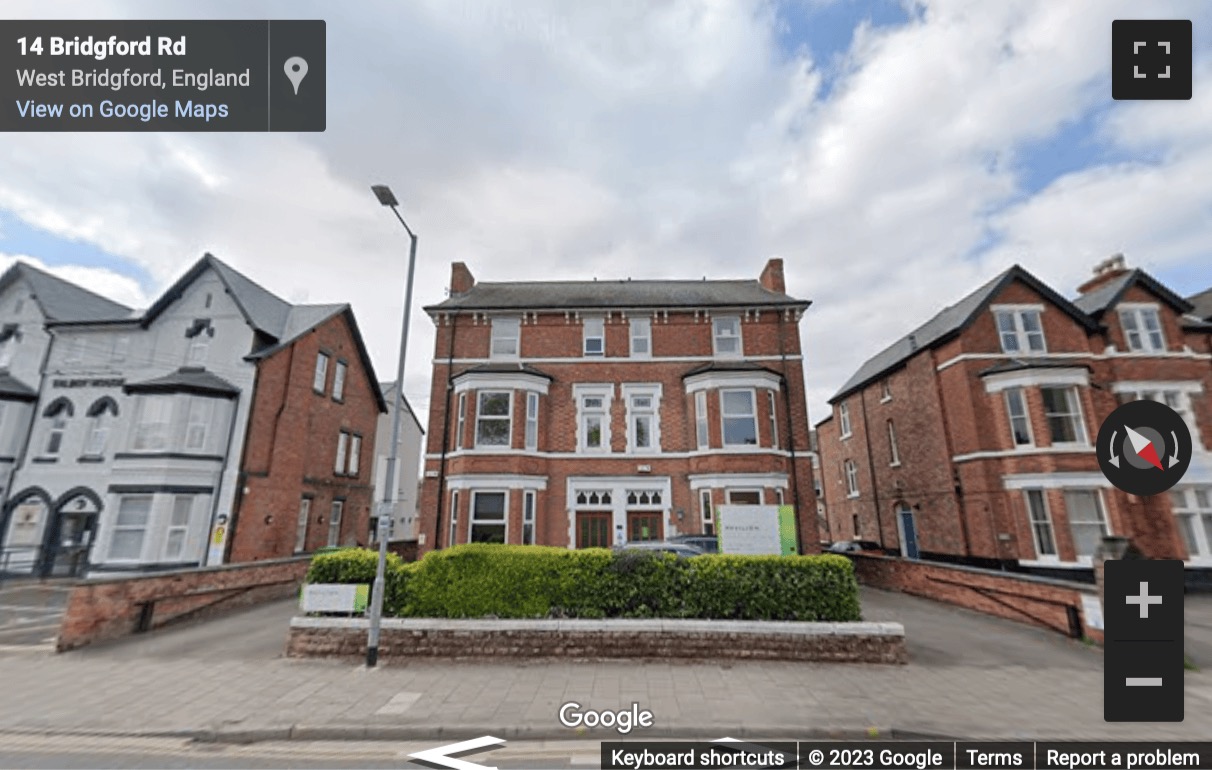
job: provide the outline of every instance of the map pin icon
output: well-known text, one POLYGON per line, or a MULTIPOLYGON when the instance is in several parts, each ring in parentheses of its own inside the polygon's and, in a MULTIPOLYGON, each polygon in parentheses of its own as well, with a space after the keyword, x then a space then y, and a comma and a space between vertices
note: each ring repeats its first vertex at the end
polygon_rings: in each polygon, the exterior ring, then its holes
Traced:
POLYGON ((284 69, 287 76, 293 85, 295 94, 297 95, 300 83, 306 75, 308 70, 308 64, 303 58, 296 56, 288 58, 285 62, 284 69))

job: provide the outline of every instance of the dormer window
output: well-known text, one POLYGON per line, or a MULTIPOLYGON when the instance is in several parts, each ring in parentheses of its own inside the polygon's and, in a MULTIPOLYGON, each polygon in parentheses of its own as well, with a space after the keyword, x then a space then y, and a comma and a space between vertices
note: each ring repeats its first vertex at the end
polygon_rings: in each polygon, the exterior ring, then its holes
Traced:
POLYGON ((1003 352, 1011 354, 1037 354, 1046 353, 1046 346, 1041 320, 1042 308, 1032 307, 1003 307, 994 309, 996 321, 1003 352))
POLYGON ((740 356, 742 352, 741 329, 740 318, 733 316, 728 317, 718 317, 713 320, 713 339, 715 355, 719 357, 733 357, 740 356))
POLYGON ((1136 352, 1159 352, 1165 350, 1165 343, 1156 306, 1122 306, 1119 315, 1129 350, 1136 352))
POLYGON ((492 358, 516 358, 519 353, 520 319, 511 317, 494 317, 491 323, 491 348, 490 352, 492 358))

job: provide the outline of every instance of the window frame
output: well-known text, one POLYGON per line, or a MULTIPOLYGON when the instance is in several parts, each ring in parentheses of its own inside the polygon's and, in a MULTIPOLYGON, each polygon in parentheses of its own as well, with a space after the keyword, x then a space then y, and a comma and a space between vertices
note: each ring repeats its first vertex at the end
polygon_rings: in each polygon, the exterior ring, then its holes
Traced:
POLYGON ((299 507, 296 516, 296 532, 295 547, 293 553, 297 554, 306 552, 307 536, 310 529, 310 524, 311 508, 313 497, 309 495, 303 495, 300 499, 299 507))
POLYGON ((767 399, 769 428, 770 430, 770 446, 775 449, 779 448, 779 442, 777 412, 777 403, 776 392, 772 389, 766 391, 767 399))
POLYGON ((343 522, 344 506, 346 502, 344 498, 334 498, 330 504, 327 537, 326 543, 328 547, 335 547, 339 545, 341 527, 343 522))
POLYGON ((851 458, 846 458, 843 462, 843 477, 847 490, 847 499, 857 499, 861 493, 858 477, 858 470, 857 465, 851 458))
POLYGON ((521 318, 517 316, 493 316, 490 323, 490 340, 489 359, 517 359, 520 355, 520 342, 521 318), (510 349, 498 351, 498 343, 507 343, 512 342, 510 349))
POLYGON ((715 530, 714 509, 712 503, 712 493, 710 489, 702 489, 699 496, 700 510, 701 532, 705 535, 715 535, 715 530))
POLYGON ((1089 437, 1084 420, 1084 413, 1081 403, 1080 393, 1077 387, 1072 385, 1056 386, 1041 385, 1040 392, 1049 437, 1052 446, 1062 446, 1083 447, 1088 446, 1089 437), (1052 425, 1052 419, 1060 417, 1065 417, 1072 420, 1072 424, 1075 428, 1075 438, 1071 441, 1056 441, 1052 425), (1049 412, 1049 406, 1044 391, 1058 391, 1065 394, 1066 407, 1074 411, 1065 413, 1049 412))
POLYGON ((707 392, 699 389, 694 395, 696 445, 699 450, 705 450, 710 448, 709 422, 707 400, 707 392))
POLYGON ((522 534, 521 545, 534 545, 536 541, 536 505, 537 499, 535 490, 523 490, 523 497, 522 528, 522 534))
POLYGON ((155 500, 155 495, 151 494, 141 493, 121 495, 118 500, 113 524, 107 546, 107 561, 127 563, 141 562, 148 543, 147 533, 151 523, 155 500), (122 509, 123 505, 131 500, 146 500, 147 505, 144 514, 144 519, 141 525, 121 524, 122 509), (138 546, 136 555, 114 555, 114 545, 119 533, 138 530, 139 534, 138 546))
POLYGON ((1032 541, 1037 561, 1059 561, 1059 550, 1057 546, 1056 533, 1047 493, 1047 489, 1041 488, 1023 489, 1023 498, 1028 518, 1028 525, 1031 531, 1032 541), (1039 536, 1039 530, 1041 526, 1046 527, 1049 539, 1050 553, 1046 553, 1039 536), (1032 495, 1038 496, 1042 509, 1042 519, 1037 519, 1037 512, 1032 503, 1032 495))
POLYGON ((172 445, 173 429, 176 419, 178 401, 173 395, 163 394, 147 394, 140 398, 131 444, 133 450, 139 452, 148 452, 165 451, 172 445), (158 422, 148 422, 148 413, 151 406, 156 404, 164 404, 164 413, 158 422), (161 439, 158 443, 155 439, 161 439))
POLYGON ((1047 354, 1048 349, 1042 317, 1045 309, 1042 305, 998 305, 991 308, 994 315, 995 329, 998 335, 1001 352, 1010 355, 1038 356, 1047 354), (1010 318, 1012 329, 1003 329, 1003 318, 1010 318), (1032 337, 1038 337, 1039 349, 1031 348, 1032 337), (1037 329, 1028 329, 1027 317, 1031 317, 1037 329), (1015 350, 1007 349, 1007 339, 1014 340, 1015 350))
POLYGON ((885 377, 881 382, 881 392, 880 403, 885 403, 892 400, 892 396, 890 384, 890 377, 885 377))
POLYGON ((318 351, 313 374, 312 390, 319 395, 323 395, 327 392, 328 371, 331 357, 327 352, 318 351))
POLYGON ((756 487, 739 487, 737 488, 728 488, 725 492, 725 497, 727 505, 752 505, 759 506, 764 504, 764 498, 763 489, 756 487), (756 494, 757 502, 737 502, 734 498, 756 494))
POLYGON ((629 322, 629 350, 632 358, 652 358, 652 327, 651 318, 632 317, 629 322), (642 340, 646 350, 637 350, 636 340, 642 340))
POLYGON ((88 457, 103 457, 107 446, 111 430, 110 423, 110 410, 106 408, 101 410, 90 418, 89 432, 85 444, 83 456, 88 457))
POLYGON ((360 455, 362 440, 362 435, 350 432, 349 447, 347 458, 346 473, 347 477, 357 478, 360 471, 360 455))
POLYGON ((1031 422, 1026 389, 1020 388, 1007 388, 1004 392, 1004 401, 1011 433, 1011 444, 1014 449, 1035 447, 1035 439, 1031 422), (1025 428, 1027 443, 1019 443, 1015 427, 1016 420, 1020 421, 1025 428), (1012 402, 1012 396, 1017 398, 1021 407, 1021 414, 1016 415, 1012 402))
POLYGON ((838 404, 839 433, 840 439, 847 439, 853 435, 848 403, 848 401, 843 401, 838 404))
POLYGON ((190 339, 187 348, 185 361, 187 366, 204 366, 208 356, 211 339, 206 330, 202 330, 190 339))
POLYGON ((337 359, 335 364, 333 376, 333 381, 331 397, 333 401, 343 403, 344 401, 344 392, 348 369, 348 363, 342 359, 337 359))
POLYGON ((623 395, 626 412, 626 424, 627 452, 634 454, 656 454, 661 452, 660 407, 662 388, 659 383, 647 384, 629 384, 623 384, 623 395), (637 440, 639 431, 637 426, 642 418, 648 421, 648 445, 640 446, 637 440), (635 399, 648 399, 648 407, 636 406, 635 399))
POLYGON ((524 431, 524 449, 531 451, 537 451, 538 435, 538 423, 539 393, 532 391, 526 391, 526 410, 524 431))
POLYGON ((730 315, 724 315, 711 318, 712 326, 713 358, 739 358, 743 356, 743 330, 740 316, 730 315), (720 322, 735 322, 735 334, 729 333, 721 333, 720 322), (722 350, 720 343, 725 340, 735 340, 736 346, 736 351, 722 350))
POLYGON ((605 356, 605 344, 606 338, 604 317, 590 316, 583 319, 582 325, 583 329, 582 350, 583 357, 601 358, 605 356), (590 340, 597 340, 600 344, 600 350, 594 352, 590 350, 590 340), (600 329, 599 333, 591 333, 591 324, 595 329, 600 329))
POLYGON ((467 392, 460 392, 458 399, 456 417, 455 440, 455 449, 459 450, 464 448, 464 436, 466 424, 467 396, 467 392))
POLYGON ((484 449, 495 450, 512 448, 512 428, 514 404, 514 390, 507 390, 493 389, 476 391, 477 397, 474 445, 476 449, 484 449), (505 421, 506 426, 505 441, 501 443, 488 443, 481 440, 481 423, 486 421, 493 422, 505 421), (503 395, 506 399, 507 410, 505 415, 485 415, 484 406, 486 397, 503 395))
POLYGON ((1070 495, 1089 494, 1095 505, 1095 510, 1099 518, 1099 522, 1083 521, 1076 522, 1082 526, 1092 526, 1097 523, 1101 529, 1099 541, 1112 534, 1106 506, 1102 491, 1100 488, 1075 487, 1062 489, 1066 513, 1066 520, 1069 527, 1069 532, 1076 560, 1080 563, 1090 563, 1097 548, 1097 542, 1093 551, 1089 555, 1078 553, 1078 538, 1074 528, 1075 520, 1073 516, 1074 506, 1070 504, 1070 495))
POLYGON ((893 419, 889 418, 886 423, 889 441, 890 453, 890 458, 889 467, 899 467, 901 463, 897 441, 897 437, 893 419))
POLYGON ((612 450, 611 418, 614 393, 614 384, 578 384, 573 386, 573 392, 577 413, 577 452, 585 454, 609 454, 612 450), (591 419, 596 419, 600 422, 599 433, 599 443, 592 447, 588 442, 590 430, 589 425, 591 419), (600 399, 601 407, 590 407, 586 405, 586 399, 600 399))
POLYGON ((185 554, 194 514, 196 494, 173 494, 172 499, 172 504, 168 511, 161 557, 163 561, 168 562, 181 561, 185 554), (185 524, 176 524, 179 503, 184 500, 188 502, 185 524), (175 532, 180 534, 180 548, 175 555, 169 556, 169 546, 175 532))
POLYGON ((509 489, 477 489, 472 491, 471 505, 469 511, 468 543, 479 542, 495 542, 493 541, 478 541, 474 539, 476 525, 496 527, 502 527, 502 543, 509 544, 509 489), (481 520, 477 513, 477 502, 483 497, 490 495, 501 495, 502 511, 500 519, 489 519, 481 520))
POLYGON ((182 446, 184 450, 202 452, 206 450, 210 432, 210 428, 214 420, 215 409, 216 405, 212 399, 199 396, 190 396, 186 411, 186 419, 182 446), (191 435, 195 428, 200 428, 201 439, 196 446, 191 443, 191 435), (202 421, 195 421, 195 409, 198 405, 202 407, 202 421))
POLYGON ((1117 311, 1128 352, 1145 354, 1165 352, 1168 348, 1159 306, 1155 304, 1122 303, 1118 306, 1117 311), (1150 329, 1146 318, 1152 318, 1156 328, 1150 329), (1131 343, 1134 333, 1138 339, 1136 346, 1131 343), (1128 318, 1132 319, 1131 329, 1127 322, 1128 318))
POLYGON ((757 412, 757 402, 755 388, 719 388, 720 408, 721 440, 723 447, 758 447, 760 439, 757 412), (734 421, 748 419, 752 427, 753 439, 752 443, 744 442, 745 443, 732 442, 728 441, 728 420, 734 421), (749 415, 734 413, 729 414, 726 395, 737 393, 743 393, 748 395, 750 410, 749 415))
POLYGON ((46 416, 51 421, 44 448, 43 457, 57 457, 61 455, 63 442, 68 427, 68 418, 72 416, 72 409, 67 402, 60 402, 52 413, 46 416))
POLYGON ((344 430, 339 430, 338 435, 338 439, 333 469, 334 475, 340 476, 345 475, 345 470, 347 462, 350 434, 344 430))

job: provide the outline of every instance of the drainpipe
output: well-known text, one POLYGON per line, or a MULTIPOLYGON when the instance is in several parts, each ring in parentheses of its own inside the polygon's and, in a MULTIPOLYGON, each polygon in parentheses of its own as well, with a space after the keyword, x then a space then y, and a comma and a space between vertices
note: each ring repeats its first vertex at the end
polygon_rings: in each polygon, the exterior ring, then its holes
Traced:
MULTIPOLYGON (((783 395, 787 441, 790 462, 792 494, 796 511, 803 511, 798 484, 797 458, 791 413, 790 384, 787 375, 787 359, 784 332, 784 316, 787 311, 783 310, 779 315, 779 348, 781 360, 783 386, 783 395)), ((804 554, 804 548, 802 528, 797 521, 796 531, 797 543, 797 553, 804 554)), ((811 519, 815 524, 817 520, 815 507, 810 513, 811 519)))
POLYGON ((877 530, 879 534, 879 541, 881 549, 886 549, 882 521, 881 506, 879 496, 878 485, 874 469, 874 461, 872 449, 872 437, 869 430, 865 400, 866 386, 859 390, 860 406, 862 416, 866 449, 868 459, 877 524, 877 530))
MULTIPOLYGON (((958 470, 951 460, 954 455, 946 408, 937 371, 932 378, 934 383, 936 394, 940 408, 941 424, 944 436, 944 445, 947 455, 947 464, 952 471, 953 487, 956 497, 959 526, 963 541, 965 557, 970 557, 972 553, 962 488, 958 481, 958 470)), ((1000 550, 998 546, 996 530, 991 521, 990 529, 994 544, 993 553, 1000 560, 1000 550)), ((929 361, 932 366, 934 361, 929 361)))
MULTIPOLYGON (((454 312, 450 316, 450 328, 447 359, 447 380, 445 392, 445 404, 443 414, 443 426, 438 486, 435 507, 435 514, 434 549, 441 548, 441 540, 443 519, 442 514, 443 508, 447 457, 449 442, 450 412, 453 392, 453 352, 458 313, 454 312)), ((402 383, 397 383, 397 387, 402 387, 402 383)))
MULTIPOLYGON (((201 565, 209 567, 209 541, 214 529, 219 509, 219 504, 223 482, 227 470, 239 412, 240 396, 238 395, 232 400, 232 413, 226 445, 217 484, 213 495, 210 525, 207 530, 207 537, 203 545, 201 565)), ((237 496, 233 495, 233 502, 231 519, 228 526, 228 533, 224 548, 222 563, 226 563, 234 539, 237 507, 234 503, 237 496)), ((242 481, 242 477, 238 473, 237 478, 237 494, 239 485, 242 481)))
MULTIPOLYGON (((38 416, 38 409, 42 400, 42 395, 46 392, 45 385, 50 354, 56 337, 54 332, 44 326, 49 338, 39 369, 39 381, 38 394, 33 402, 25 437, 16 460, 10 473, 5 494, 4 516, 1 518, 4 529, 0 531, 0 542, 4 542, 8 527, 11 510, 10 506, 15 502, 11 497, 14 487, 15 478, 19 470, 24 467, 38 416)), ((45 557, 51 541, 49 539, 56 514, 53 508, 53 501, 47 499, 47 520, 43 540, 35 560, 32 574, 38 573, 42 561, 45 557)), ((95 538, 95 530, 91 537, 95 538)))

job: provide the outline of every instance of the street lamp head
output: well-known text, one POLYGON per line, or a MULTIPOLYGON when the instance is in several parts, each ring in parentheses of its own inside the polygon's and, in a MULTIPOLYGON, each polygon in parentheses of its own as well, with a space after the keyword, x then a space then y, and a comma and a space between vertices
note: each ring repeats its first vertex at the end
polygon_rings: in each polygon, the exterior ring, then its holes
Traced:
POLYGON ((387 185, 372 185, 371 189, 379 201, 384 206, 395 207, 399 205, 398 201, 391 190, 387 185))

